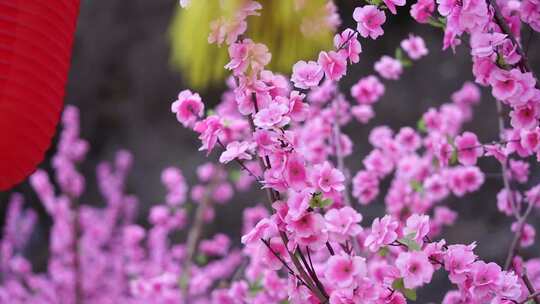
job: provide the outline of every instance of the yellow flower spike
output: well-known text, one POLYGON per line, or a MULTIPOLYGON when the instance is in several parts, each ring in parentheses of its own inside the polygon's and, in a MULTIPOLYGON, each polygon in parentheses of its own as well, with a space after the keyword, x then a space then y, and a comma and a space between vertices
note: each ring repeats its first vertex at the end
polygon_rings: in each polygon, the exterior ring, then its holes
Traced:
MULTIPOLYGON (((181 72, 187 85, 196 89, 201 89, 216 84, 221 84, 230 73, 223 68, 228 61, 227 45, 218 46, 208 43, 211 22, 221 17, 228 18, 232 17, 245 0, 213 0, 209 1, 192 1, 190 6, 186 10, 178 7, 170 25, 169 34, 171 45, 170 63, 181 72)), ((258 0, 264 9, 259 16, 248 16, 248 30, 245 36, 256 42, 260 42, 266 44, 272 54, 272 60, 267 68, 277 72, 289 74, 294 63, 299 60, 314 60, 320 50, 332 48, 333 29, 329 28, 319 29, 308 35, 304 35, 301 30, 302 24, 311 18, 321 18, 324 14, 327 0, 308 0, 303 7, 297 9, 295 4, 296 0, 258 0)))

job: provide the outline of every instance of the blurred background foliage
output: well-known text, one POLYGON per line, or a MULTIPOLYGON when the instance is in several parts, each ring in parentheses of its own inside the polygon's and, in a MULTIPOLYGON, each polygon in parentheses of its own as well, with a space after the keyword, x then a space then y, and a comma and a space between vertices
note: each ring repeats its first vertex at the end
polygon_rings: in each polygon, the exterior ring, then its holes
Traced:
MULTIPOLYGON (((261 42, 267 45, 272 55, 272 60, 269 67, 273 71, 283 73, 290 73, 292 64, 301 59, 315 59, 320 49, 330 49, 334 31, 333 27, 325 25, 324 18, 327 0, 309 0, 298 6, 299 0, 259 0, 263 8, 260 16, 252 16, 248 18, 248 30, 245 36, 257 42, 261 42)), ((227 19, 232 18, 237 11, 246 1, 242 0, 225 0, 223 1, 192 1, 188 9, 176 8, 169 30, 169 34, 171 41, 171 63, 181 72, 189 86, 198 89, 222 83, 229 72, 222 68, 228 61, 227 45, 208 44, 208 38, 210 30, 209 23, 222 16, 227 19)))

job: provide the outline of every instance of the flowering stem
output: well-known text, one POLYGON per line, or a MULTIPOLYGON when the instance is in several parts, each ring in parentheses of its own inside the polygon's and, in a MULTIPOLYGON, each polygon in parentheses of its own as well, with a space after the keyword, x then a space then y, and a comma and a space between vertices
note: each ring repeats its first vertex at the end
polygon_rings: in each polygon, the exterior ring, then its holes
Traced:
POLYGON ((192 261, 196 253, 198 244, 204 227, 204 217, 208 208, 211 204, 210 193, 214 187, 211 186, 204 197, 198 205, 196 210, 193 224, 191 228, 188 233, 186 244, 186 255, 183 266, 182 271, 182 275, 180 279, 181 290, 185 301, 188 297, 188 289, 189 287, 188 280, 191 275, 191 270, 193 263, 192 261))
POLYGON ((336 156, 336 160, 338 169, 345 175, 345 180, 344 184, 345 188, 343 194, 344 201, 347 206, 351 206, 350 198, 348 190, 349 173, 346 169, 344 163, 344 158, 341 145, 341 131, 339 123, 339 114, 338 116, 339 110, 338 100, 336 97, 333 102, 333 106, 335 114, 334 118, 333 131, 333 140, 335 148, 336 156))
POLYGON ((335 252, 333 248, 329 242, 326 242, 326 246, 329 252, 332 256, 335 255, 335 252))
POLYGON ((540 292, 536 291, 535 290, 533 285, 527 275, 526 272, 526 270, 522 276, 522 278, 530 294, 526 301, 530 300, 532 299, 536 304, 540 304, 540 292))
MULTIPOLYGON (((245 165, 243 161, 237 158, 233 159, 238 163, 241 168, 247 172, 259 183, 261 183, 261 177, 258 176, 245 165)), ((220 139, 218 137, 217 142, 224 150, 226 150, 226 146, 222 143, 220 139)))
MULTIPOLYGON (((299 273, 299 275, 303 280, 308 287, 314 294, 318 298, 321 303, 328 303, 328 298, 314 283, 310 277, 303 268, 301 263, 296 255, 289 250, 287 246, 288 242, 288 238, 285 232, 280 230, 279 233, 283 243, 287 249, 288 254, 295 267, 299 273)), ((279 199, 279 194, 270 188, 266 188, 267 195, 269 204, 270 204, 269 209, 272 210, 271 205, 279 199)), ((270 161, 267 156, 264 161, 261 156, 257 154, 257 158, 263 174, 264 176, 264 172, 271 167, 270 161)), ((249 122, 252 133, 254 133, 256 129, 254 124, 253 115, 248 115, 247 117, 249 122)), ((254 105, 255 113, 258 112, 258 107, 255 93, 252 93, 252 101, 254 105)), ((304 258, 300 250, 299 255, 304 258)))
POLYGON ((532 210, 534 205, 531 201, 529 204, 524 214, 519 218, 517 228, 513 239, 508 251, 507 256, 504 267, 505 270, 508 270, 511 266, 512 261, 517 252, 519 243, 523 232, 523 228, 526 222, 526 221, 532 210))
POLYGON ((521 67, 523 71, 531 72, 535 79, 536 77, 528 62, 527 55, 523 50, 517 40, 514 36, 509 27, 503 16, 499 7, 495 0, 487 0, 489 5, 491 5, 495 13, 494 18, 496 22, 504 33, 505 33, 516 47, 516 51, 521 57, 521 67))
POLYGON ((290 275, 291 275, 295 276, 298 280, 298 281, 304 285, 308 288, 311 289, 311 287, 298 275, 293 271, 290 267, 276 251, 270 246, 269 242, 263 239, 261 239, 261 240, 266 246, 273 255, 282 263, 284 267, 286 267, 290 275))
POLYGON ((74 304, 83 304, 83 298, 81 282, 80 255, 80 249, 79 242, 80 234, 79 204, 76 198, 69 196, 73 207, 72 211, 73 213, 73 242, 72 247, 74 257, 73 261, 74 289, 74 304))
POLYGON ((312 264, 311 263, 311 268, 307 261, 300 248, 298 246, 297 251, 306 269, 317 287, 327 299, 328 295, 324 287, 318 278, 318 277, 314 269, 312 264))
MULTIPOLYGON (((501 165, 502 176, 504 187, 508 196, 509 202, 512 208, 515 217, 519 219, 519 211, 517 207, 516 201, 514 199, 514 195, 511 188, 508 174, 507 163, 506 159, 501 165)), ((505 132, 504 119, 502 105, 500 101, 496 100, 496 103, 498 115, 498 120, 499 136, 501 140, 504 140, 504 130, 505 132)))

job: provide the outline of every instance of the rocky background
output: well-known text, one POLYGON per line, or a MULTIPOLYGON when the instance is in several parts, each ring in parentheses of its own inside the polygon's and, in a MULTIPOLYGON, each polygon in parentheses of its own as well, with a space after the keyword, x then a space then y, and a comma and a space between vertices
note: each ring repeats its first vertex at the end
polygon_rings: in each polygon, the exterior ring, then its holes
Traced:
MULTIPOLYGON (((142 223, 149 208, 163 200, 164 190, 160 182, 160 171, 170 165, 179 166, 190 184, 196 183, 194 169, 206 159, 197 151, 198 143, 196 136, 181 126, 170 112, 170 105, 180 90, 186 88, 181 74, 169 65, 169 46, 167 31, 173 13, 178 1, 172 0, 84 0, 82 4, 67 92, 66 103, 78 106, 81 110, 82 134, 91 144, 91 150, 81 170, 88 179, 87 191, 82 200, 84 204, 100 204, 95 181, 95 166, 100 160, 111 159, 115 151, 122 148, 134 152, 135 163, 128 185, 128 192, 138 195, 142 206, 140 217, 142 223)), ((361 167, 361 159, 371 150, 366 137, 373 126, 386 124, 395 129, 407 125, 414 126, 421 115, 428 107, 439 105, 449 100, 451 93, 460 88, 464 81, 472 80, 470 56, 465 46, 459 47, 453 55, 451 50, 441 51, 442 33, 439 29, 417 24, 407 15, 408 7, 400 9, 401 17, 390 17, 384 27, 386 34, 375 41, 362 40, 363 50, 360 63, 352 67, 346 79, 340 82, 345 93, 359 78, 373 73, 373 63, 383 54, 393 54, 400 41, 410 33, 421 35, 426 41, 430 54, 405 71, 402 79, 396 82, 386 82, 386 93, 375 107, 377 117, 364 127, 354 123, 344 130, 356 142, 355 151, 346 161, 354 173, 361 167)), ((488 178, 481 191, 461 199, 450 199, 446 205, 460 213, 456 226, 445 229, 444 236, 449 242, 478 242, 478 252, 484 259, 502 262, 511 239, 510 219, 500 215, 496 208, 496 194, 502 186, 502 181, 497 178, 488 178)), ((250 193, 236 196, 232 203, 219 208, 215 222, 206 230, 207 236, 219 231, 230 233, 238 243, 240 231, 240 208, 260 202, 265 198, 260 191, 255 190, 250 193)), ((40 222, 28 251, 37 269, 44 269, 47 256, 48 231, 51 222, 26 182, 13 190, 25 194, 29 207, 40 211, 40 222)), ((483 89, 482 103, 475 108, 475 119, 465 127, 477 133, 482 142, 496 139, 498 134, 495 104, 488 91, 483 89)), ((419 292, 419 302, 440 302, 449 283, 440 274, 431 288, 419 292)), ((528 48, 531 65, 540 75, 540 34, 529 39, 530 31, 526 29, 523 36, 530 42, 528 48)), ((368 225, 374 217, 382 215, 384 211, 382 196, 369 207, 358 207, 364 216, 364 225, 368 225)), ((352 12, 360 1, 337 1, 344 25, 353 27, 352 12)), ((216 87, 200 92, 208 108, 217 103, 224 88, 216 87)), ((479 162, 485 172, 498 173, 500 169, 495 160, 485 159, 479 162)), ((537 162, 531 162, 532 175, 530 185, 540 182, 540 170, 537 162)), ((0 199, 1 224, 9 193, 2 193, 0 199)), ((525 256, 539 256, 539 244, 525 251, 525 256)), ((531 219, 540 233, 540 214, 534 214, 531 219)))

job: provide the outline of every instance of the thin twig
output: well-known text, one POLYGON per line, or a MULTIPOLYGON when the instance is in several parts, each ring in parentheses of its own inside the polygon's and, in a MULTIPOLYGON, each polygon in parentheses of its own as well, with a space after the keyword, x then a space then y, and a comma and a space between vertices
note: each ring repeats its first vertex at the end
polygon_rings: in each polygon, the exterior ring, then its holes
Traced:
POLYGON ((73 246, 73 250, 74 258, 73 263, 74 281, 74 304, 82 304, 84 300, 83 299, 83 294, 81 282, 81 259, 80 255, 81 251, 79 239, 81 234, 80 229, 80 205, 77 199, 71 196, 71 200, 73 208, 73 246))
POLYGON ((532 210, 534 205, 533 202, 529 202, 529 204, 524 214, 519 218, 517 228, 515 232, 514 237, 508 251, 507 256, 505 262, 504 269, 508 270, 511 267, 512 261, 517 252, 523 231, 523 227, 526 225, 526 221, 532 210))
POLYGON ((185 300, 189 297, 188 290, 189 286, 188 281, 191 275, 191 269, 193 265, 193 259, 197 251, 197 247, 204 228, 204 217, 206 213, 206 210, 210 207, 211 203, 210 193, 213 187, 211 185, 210 187, 200 203, 198 205, 196 210, 193 224, 188 233, 186 244, 186 256, 183 265, 182 271, 182 275, 180 279, 181 290, 185 300))
MULTIPOLYGON (((514 198, 514 195, 512 191, 509 179, 507 164, 507 159, 501 165, 501 170, 504 187, 508 196, 509 202, 513 213, 516 218, 519 218, 519 212, 516 201, 514 198)), ((505 136, 504 133, 505 132, 504 119, 502 105, 500 101, 496 100, 496 104, 498 115, 498 121, 499 137, 502 142, 505 136)))
POLYGON ((540 293, 536 291, 533 285, 527 275, 525 270, 522 276, 522 278, 526 286, 528 291, 529 291, 530 295, 528 298, 529 300, 532 299, 536 304, 540 304, 540 299, 539 295, 540 293))
POLYGON ((535 78, 534 72, 531 68, 527 58, 527 54, 523 50, 521 46, 513 34, 502 14, 500 9, 498 5, 495 0, 487 0, 492 7, 494 11, 495 15, 495 20, 503 32, 503 33, 507 35, 511 41, 516 47, 516 51, 521 57, 520 61, 522 70, 526 72, 530 72, 533 76, 535 78))
MULTIPOLYGON (((238 163, 241 168, 249 173, 258 183, 262 184, 262 179, 253 172, 245 165, 243 161, 237 158, 234 158, 235 162, 238 163)), ((217 142, 224 150, 226 150, 226 147, 218 137, 217 142)))
MULTIPOLYGON (((283 243, 287 249, 288 254, 291 260, 298 272, 303 281, 318 299, 322 303, 327 303, 329 298, 318 288, 314 282, 306 272, 303 268, 301 263, 296 255, 290 251, 287 247, 288 243, 288 238, 285 232, 280 230, 279 234, 283 243)), ((279 199, 279 193, 270 188, 265 188, 268 197, 269 209, 272 210, 271 205, 279 199)), ((261 155, 255 154, 259 162, 260 168, 263 174, 271 166, 270 161, 268 157, 264 160, 259 156, 261 155)), ((252 133, 256 131, 256 128, 254 124, 253 114, 247 116, 252 133)), ((255 93, 253 93, 251 97, 254 105, 255 113, 259 112, 255 93)), ((299 255, 302 255, 301 251, 299 255)))

